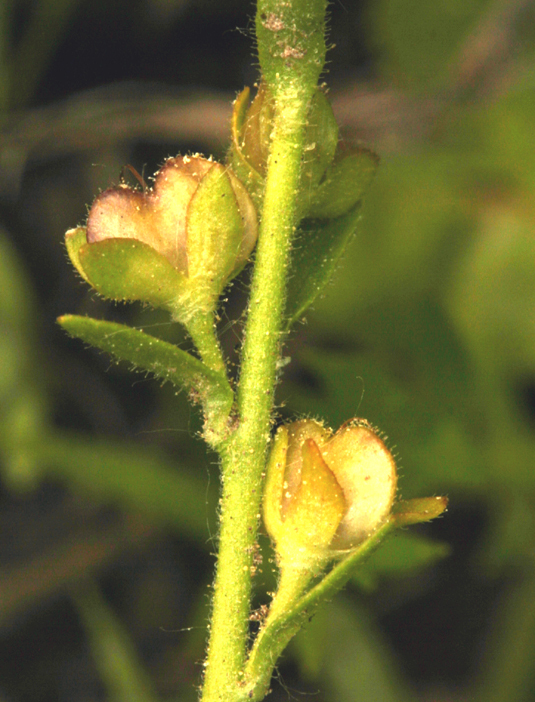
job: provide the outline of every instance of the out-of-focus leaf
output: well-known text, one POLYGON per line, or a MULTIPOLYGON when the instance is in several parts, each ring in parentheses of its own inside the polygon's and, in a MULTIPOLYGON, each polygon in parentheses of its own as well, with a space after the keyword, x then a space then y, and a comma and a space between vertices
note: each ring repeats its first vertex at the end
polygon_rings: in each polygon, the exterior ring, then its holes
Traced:
POLYGON ((349 242, 357 227, 360 217, 361 199, 373 179, 377 166, 377 157, 373 152, 363 149, 335 163, 327 173, 324 181, 319 187, 317 193, 318 200, 311 207, 324 218, 331 215, 332 219, 304 219, 294 240, 288 283, 286 310, 288 328, 303 316, 305 311, 314 301, 329 282, 349 242), (336 216, 342 211, 346 212, 340 216, 336 216))
POLYGON ((136 369, 150 372, 160 379, 171 382, 184 390, 197 393, 205 408, 207 415, 227 416, 233 404, 233 394, 225 378, 188 353, 169 343, 125 325, 73 315, 66 315, 58 319, 59 324, 72 336, 76 337, 111 354, 119 360, 124 360, 132 362, 136 369))
POLYGON ((526 490, 524 484, 511 490, 508 486, 504 485, 491 496, 490 504, 491 522, 485 541, 481 546, 477 566, 491 577, 498 577, 503 571, 504 567, 518 568, 519 564, 525 563, 527 554, 533 553, 535 549, 535 512, 531 490, 526 490))
POLYGON ((36 469, 28 449, 28 445, 39 440, 45 430, 47 410, 47 405, 42 383, 42 376, 35 371, 37 354, 34 338, 31 285, 19 260, 4 231, 0 229, 0 440, 0 466, 3 478, 9 487, 16 490, 24 490, 33 485, 36 477, 36 469))
POLYGON ((94 660, 107 692, 107 699, 111 702, 156 702, 158 698, 131 639, 122 623, 104 599, 95 584, 87 582, 73 590, 72 594, 85 629, 90 645, 94 660))
POLYGON ((494 610, 495 616, 494 625, 487 638, 481 667, 473 685, 466 696, 476 702, 502 702, 507 699, 522 702, 529 702, 533 697, 533 685, 534 673, 533 652, 535 645, 535 574, 531 561, 522 576, 518 578, 515 587, 510 587, 494 610))
POLYGON ((415 699, 401 675, 385 641, 381 639, 379 631, 373 627, 366 612, 339 595, 333 603, 320 609, 306 628, 297 635, 291 645, 291 650, 297 659, 302 676, 320 685, 328 702, 361 702, 365 700, 387 702, 406 702, 415 699))
POLYGON ((489 477, 522 491, 527 484, 534 485, 533 458, 535 447, 532 424, 529 419, 529 403, 522 407, 522 389, 535 379, 535 247, 533 233, 535 219, 530 202, 518 202, 490 203, 481 215, 479 232, 460 263, 450 291, 449 310, 474 358, 488 425, 484 449, 487 455, 489 477))
POLYGON ((11 18, 11 8, 9 2, 5 2, 0 5, 0 123, 4 120, 7 115, 10 85, 10 68, 8 59, 10 50, 9 43, 9 22, 11 18))
POLYGON ((464 39, 474 28, 482 14, 490 4, 489 0, 437 0, 433 2, 426 0, 380 0, 370 5, 372 35, 376 44, 381 50, 384 68, 399 81, 408 82, 411 86, 432 89, 447 81, 449 68, 464 39))
POLYGON ((352 580, 365 590, 374 590, 383 578, 393 578, 413 575, 447 557, 451 550, 449 545, 443 542, 439 542, 411 532, 396 531, 392 537, 388 539, 371 555, 370 559, 356 570, 352 580))
POLYGON ((535 69, 530 61, 530 69, 521 73, 515 88, 495 101, 483 103, 480 107, 452 113, 448 125, 443 134, 443 145, 463 160, 463 169, 472 173, 471 189, 463 195, 462 204, 470 203, 477 210, 485 210, 495 200, 505 200, 521 187, 531 189, 535 186, 535 145, 532 138, 533 106, 535 99, 535 69))
POLYGON ((487 368, 491 365, 493 371, 510 377, 535 374, 535 239, 533 233, 535 229, 535 215, 530 200, 513 202, 488 202, 486 210, 481 213, 479 232, 461 260, 456 273, 449 300, 450 309, 472 351, 487 368))
POLYGON ((32 320, 32 310, 33 302, 30 282, 15 249, 11 243, 8 233, 0 227, 0 281, 2 293, 0 297, 0 322, 3 326, 8 323, 20 329, 30 330, 29 326, 32 320))
POLYGON ((473 489, 484 484, 486 467, 471 428, 476 414, 474 392, 463 368, 463 356, 457 357, 458 350, 448 332, 440 329, 440 318, 437 312, 436 331, 430 332, 436 326, 427 321, 420 331, 414 317, 409 321, 399 319, 400 332, 407 335, 405 340, 395 332, 396 321, 384 314, 376 324, 384 324, 384 340, 378 333, 369 349, 359 353, 309 349, 298 355, 302 369, 312 382, 305 384, 287 384, 287 395, 283 398, 290 411, 321 417, 331 426, 338 426, 352 417, 363 417, 388 434, 385 438, 396 459, 401 474, 400 485, 404 496, 415 496, 449 490, 457 486, 473 489), (442 370, 435 376, 437 362, 442 370))
POLYGON ((124 507, 141 511, 157 524, 169 525, 185 536, 204 542, 208 534, 207 515, 210 508, 207 504, 208 495, 203 473, 193 476, 183 471, 153 449, 149 450, 127 443, 123 445, 118 442, 73 435, 55 435, 33 447, 33 458, 47 475, 57 476, 69 482, 74 489, 102 500, 117 503, 124 507))
POLYGON ((92 526, 69 535, 53 546, 28 561, 17 562, 10 567, 3 567, 0 571, 0 622, 3 626, 12 618, 38 607, 42 601, 64 590, 66 585, 73 585, 83 578, 100 570, 126 552, 131 552, 146 548, 155 535, 156 529, 138 516, 127 515, 117 523, 92 526))
MULTIPOLYGON (((345 251, 342 263, 337 268, 327 295, 317 299, 314 305, 314 327, 325 327, 326 334, 360 335, 364 329, 357 319, 373 307, 382 314, 385 307, 395 302, 399 308, 429 299, 430 293, 445 281, 460 249, 469 237, 470 218, 459 204, 467 188, 465 164, 457 154, 440 148, 425 149, 402 158, 397 156, 382 159, 373 184, 363 201, 363 215, 358 227, 358 235, 352 238, 345 251)), ((378 315, 374 322, 380 322, 378 315)))
POLYGON ((10 63, 12 72, 11 89, 11 104, 17 108, 24 107, 32 97, 41 77, 46 70, 79 3, 79 0, 40 0, 31 10, 29 20, 22 38, 18 41, 10 63))

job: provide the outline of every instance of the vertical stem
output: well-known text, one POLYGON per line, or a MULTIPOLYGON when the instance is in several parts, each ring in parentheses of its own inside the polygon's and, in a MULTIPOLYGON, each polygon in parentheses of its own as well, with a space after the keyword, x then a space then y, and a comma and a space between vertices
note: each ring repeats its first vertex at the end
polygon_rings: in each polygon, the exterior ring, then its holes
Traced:
POLYGON ((281 333, 285 299, 285 281, 292 235, 295 229, 296 195, 304 143, 304 129, 309 95, 292 94, 285 100, 280 100, 274 122, 272 147, 269 160, 263 212, 243 350, 238 400, 240 425, 230 440, 222 457, 223 491, 221 506, 220 543, 214 594, 210 644, 206 667, 202 702, 234 702, 244 698, 243 680, 250 606, 252 557, 259 518, 261 491, 266 448, 269 440, 277 362, 280 353, 281 333))
POLYGON ((324 63, 326 47, 324 37, 326 0, 257 0, 256 29, 262 73, 275 100, 275 108, 258 245, 244 340, 238 397, 239 425, 222 452, 223 495, 221 505, 219 555, 215 582, 210 640, 202 698, 203 702, 239 702, 248 698, 244 670, 247 646, 250 605, 252 556, 256 541, 265 455, 270 436, 271 414, 281 340, 287 273, 291 240, 297 225, 297 203, 301 162, 304 150, 304 134, 308 105, 324 63))

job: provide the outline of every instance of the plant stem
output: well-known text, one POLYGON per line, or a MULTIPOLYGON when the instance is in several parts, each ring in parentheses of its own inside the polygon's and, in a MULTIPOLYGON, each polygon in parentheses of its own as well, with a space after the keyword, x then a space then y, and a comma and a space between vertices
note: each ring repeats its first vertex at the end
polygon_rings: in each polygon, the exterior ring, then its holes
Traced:
POLYGON ((187 330, 191 337, 203 361, 210 369, 218 372, 227 377, 227 371, 219 342, 217 337, 213 313, 205 313, 199 312, 190 319, 187 323, 187 330))
POLYGON ((263 76, 275 99, 275 106, 256 259, 245 331, 238 396, 239 426, 221 451, 223 490, 221 506, 219 555, 215 582, 210 639, 202 698, 203 702, 239 702, 248 698, 244 677, 250 607, 252 558, 256 544, 265 456, 270 434, 274 392, 281 341, 291 240, 297 226, 297 201, 301 163, 304 151, 304 135, 309 102, 324 64, 325 54, 324 28, 326 0, 257 0, 256 25, 259 55, 263 76))
MULTIPOLYGON (((320 603, 332 598, 346 583, 354 571, 357 564, 368 558, 378 545, 396 526, 395 520, 389 520, 359 547, 354 549, 344 560, 334 566, 330 572, 316 583, 310 590, 301 596, 299 590, 303 591, 308 584, 300 585, 297 574, 287 584, 279 602, 277 593, 273 601, 267 620, 256 638, 247 663, 245 674, 247 699, 256 702, 264 698, 277 660, 295 634, 301 629, 303 625, 315 612, 320 603)), ((282 585, 284 575, 280 578, 282 585)))
POLYGON ((222 392, 217 398, 212 392, 201 397, 204 413, 204 420, 203 437, 212 448, 216 449, 222 445, 229 433, 229 419, 234 399, 234 392, 229 382, 225 362, 216 332, 213 313, 198 313, 186 323, 187 329, 204 363, 210 370, 214 371, 220 375, 220 385, 222 392), (230 403, 226 402, 230 397, 230 403))
POLYGON ((246 328, 238 396, 239 427, 229 440, 222 456, 223 494, 221 505, 220 546, 214 594, 211 636, 203 692, 203 702, 235 702, 244 697, 243 679, 250 605, 252 555, 256 542, 265 454, 269 439, 277 363, 279 357, 285 297, 285 282, 291 239, 296 227, 295 214, 296 210, 295 195, 298 186, 308 100, 296 94, 279 103, 274 121, 272 148, 269 159, 263 212, 246 328))

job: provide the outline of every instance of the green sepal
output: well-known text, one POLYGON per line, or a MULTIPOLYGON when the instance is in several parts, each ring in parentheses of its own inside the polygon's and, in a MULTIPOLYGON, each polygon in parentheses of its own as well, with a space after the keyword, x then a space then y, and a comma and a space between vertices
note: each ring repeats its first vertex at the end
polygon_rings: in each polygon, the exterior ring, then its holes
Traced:
POLYGON ((58 318, 58 323, 71 335, 110 354, 119 360, 130 361, 138 370, 148 372, 163 381, 169 381, 178 387, 187 391, 203 405, 207 422, 211 428, 214 443, 226 433, 226 425, 234 400, 233 393, 225 377, 221 374, 209 368, 202 362, 174 345, 147 334, 139 330, 121 324, 74 315, 66 315, 58 318), (213 423, 217 417, 218 425, 213 423))
POLYGON ((149 245, 134 239, 122 238, 112 238, 80 246, 77 251, 77 259, 82 270, 82 275, 103 297, 120 301, 133 301, 137 300, 147 303, 156 308, 164 308, 176 312, 177 300, 187 285, 187 278, 172 266, 168 260, 149 245))
POLYGON ((318 571, 332 555, 329 548, 346 510, 347 506, 343 491, 334 474, 326 463, 316 443, 310 438, 302 446, 301 482, 286 511, 282 537, 276 548, 281 568, 288 567, 301 568, 305 562, 308 567, 318 566, 318 571))
POLYGON ((215 164, 200 183, 190 203, 188 210, 188 235, 187 240, 188 284, 196 303, 206 312, 214 308, 223 287, 233 271, 242 243, 244 226, 230 179, 222 166, 215 164))
POLYGON ((261 207, 264 187, 264 177, 250 162, 245 151, 244 131, 251 103, 250 98, 250 90, 247 86, 236 98, 231 121, 231 144, 227 159, 234 172, 246 188, 257 209, 261 207))
POLYGON ((302 317, 307 308, 311 305, 330 280, 339 261, 351 237, 355 231, 360 217, 360 203, 348 213, 338 218, 326 221, 314 220, 304 220, 294 240, 291 264, 288 279, 288 293, 286 311, 287 329, 302 317))
POLYGON ((309 105, 306 130, 306 143, 302 163, 300 179, 300 194, 297 202, 301 204, 301 210, 304 216, 318 216, 309 214, 310 203, 314 203, 317 199, 317 188, 327 169, 334 159, 338 143, 338 126, 331 106, 326 96, 317 88, 309 105))
POLYGON ((86 231, 86 227, 77 227, 66 232, 65 237, 65 243, 68 254, 72 264, 80 275, 87 283, 91 285, 86 273, 81 264, 79 256, 80 249, 87 244, 86 231))
POLYGON ((272 444, 266 469, 263 503, 263 512, 264 524, 273 541, 278 542, 284 530, 281 512, 281 501, 284 488, 284 481, 286 466, 286 458, 288 447, 288 429, 282 424, 277 431, 272 444))
POLYGON ((312 218, 326 219, 337 218, 347 213, 360 201, 370 185, 376 172, 379 160, 375 153, 367 149, 362 148, 347 155, 341 159, 334 162, 328 170, 323 181, 316 189, 307 210, 306 216, 312 218))
MULTIPOLYGON (((251 103, 249 88, 245 88, 235 101, 231 125, 232 142, 228 158, 234 171, 246 186, 258 209, 261 205, 274 120, 274 100, 263 82, 259 87, 255 98, 251 103)), ((334 159, 338 142, 338 127, 331 105, 322 91, 316 88, 309 105, 305 130, 305 145, 300 178, 299 194, 297 201, 302 216, 307 213, 310 203, 316 201, 316 190, 329 165, 334 159)))
POLYGON ((446 511, 448 503, 448 498, 443 496, 435 497, 417 498, 398 502, 394 504, 391 518, 397 527, 403 527, 424 522, 427 522, 440 516, 446 511))

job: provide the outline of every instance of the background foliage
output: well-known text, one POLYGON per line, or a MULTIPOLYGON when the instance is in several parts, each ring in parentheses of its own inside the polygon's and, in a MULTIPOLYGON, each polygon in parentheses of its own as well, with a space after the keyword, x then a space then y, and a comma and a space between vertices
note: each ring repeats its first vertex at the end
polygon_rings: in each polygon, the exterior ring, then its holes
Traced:
MULTIPOLYGON (((535 470, 535 386, 534 91, 533 3, 523 0, 379 0, 331 5, 331 51, 328 79, 335 111, 347 137, 360 140, 380 153, 383 164, 365 204, 361 227, 330 289, 289 340, 284 380, 279 387, 280 418, 306 414, 325 418, 334 428, 353 415, 365 417, 385 431, 400 460, 402 496, 448 493, 451 507, 443 520, 394 539, 357 575, 351 587, 298 636, 282 664, 272 699, 363 700, 535 700, 535 470)), ((247 2, 187 1, 13 0, 0 6, 0 471, 0 696, 9 701, 194 699, 202 658, 217 496, 217 468, 196 437, 200 422, 184 398, 66 337, 54 326, 56 316, 70 311, 133 324, 188 348, 181 332, 147 309, 105 304, 79 282, 65 261, 63 231, 82 221, 94 194, 117 180, 125 163, 151 174, 166 155, 197 150, 224 157, 231 101, 238 90, 257 79, 251 54, 251 5, 247 2)), ((235 362, 248 275, 246 270, 230 291, 220 322, 227 354, 235 362)), ((258 587, 269 591, 273 578, 267 552, 258 587)))

